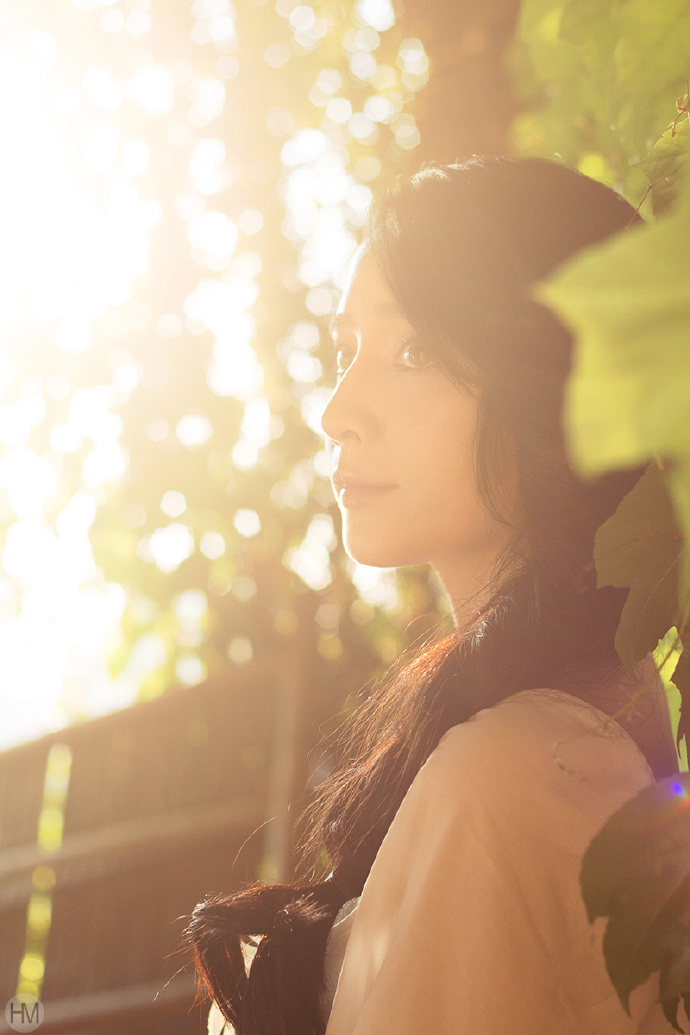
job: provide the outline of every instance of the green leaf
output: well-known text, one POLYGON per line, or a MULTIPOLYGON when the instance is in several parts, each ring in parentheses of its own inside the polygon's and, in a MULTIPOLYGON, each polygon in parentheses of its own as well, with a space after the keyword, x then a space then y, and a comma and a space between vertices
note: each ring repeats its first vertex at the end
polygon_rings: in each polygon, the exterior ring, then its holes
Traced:
MULTIPOLYGON (((685 1008, 687 1014, 688 1002, 686 995, 688 988, 688 975, 690 971, 690 931, 681 927, 673 958, 669 965, 664 970, 663 979, 660 983, 660 999, 662 1003, 664 1014, 677 1031, 682 1031, 677 1022, 677 1016, 679 1001, 683 997, 685 1008)), ((688 893, 686 884, 685 893, 688 893)))
POLYGON ((688 772, 687 741, 684 749, 681 742, 686 733, 681 718, 682 701, 690 699, 690 668, 687 657, 683 666, 678 665, 683 652, 683 643, 675 625, 660 641, 653 654, 654 662, 663 683, 665 692, 673 736, 677 747, 679 771, 688 772), (676 670, 678 674, 674 677, 676 670))
MULTIPOLYGON (((690 177, 673 214, 649 226, 624 232, 602 245, 580 254, 537 289, 537 297, 552 307, 577 336, 573 375, 568 390, 566 422, 575 463, 585 473, 598 473, 605 470, 635 465, 659 455, 669 462, 668 483, 680 526, 687 538, 690 531, 690 261, 690 177)), ((690 598, 690 550, 683 558, 680 583, 682 605, 690 598)))
POLYGON ((569 390, 567 422, 575 460, 582 471, 593 473, 621 466, 632 466, 658 455, 684 459, 690 457, 690 227, 690 204, 684 205, 670 217, 648 226, 623 232, 605 244, 580 254, 536 290, 539 298, 553 308, 578 337, 574 371, 569 390))
POLYGON ((639 204, 645 188, 635 164, 643 158, 675 113, 675 99, 683 92, 690 61, 690 0, 664 0, 658 3, 647 0, 522 0, 513 65, 519 73, 518 86, 530 109, 520 114, 513 129, 518 150, 552 157, 555 153, 577 168, 585 155, 602 155, 605 167, 615 170, 615 179, 625 196, 639 204))
POLYGON ((690 643, 686 645, 677 663, 673 678, 673 682, 681 696, 681 706, 677 734, 678 744, 685 737, 686 750, 690 758, 690 643))
POLYGON ((645 982, 653 973, 662 969, 668 950, 673 948, 674 942, 682 937, 682 927, 679 931, 675 920, 664 915, 653 916, 627 908, 613 913, 608 922, 603 942, 603 948, 608 974, 626 1012, 630 1013, 629 998, 634 989, 645 982))
POLYGON ((581 878, 582 890, 590 921, 599 916, 608 918, 604 947, 607 970, 624 1008, 628 1011, 630 992, 656 971, 660 971, 660 995, 665 1014, 678 1030, 676 1017, 679 998, 690 999, 690 775, 685 774, 657 782, 645 789, 613 815, 593 840, 584 857, 581 878))
POLYGON ((676 522, 664 476, 656 464, 651 464, 632 490, 623 500, 614 514, 596 533, 594 556, 599 586, 609 585, 630 588, 616 636, 616 649, 629 670, 655 648, 671 627, 678 624, 678 588, 680 561, 683 549, 683 538, 676 522))
POLYGON ((656 216, 668 212, 679 195, 690 153, 690 122, 685 118, 673 128, 669 128, 657 142, 646 158, 637 164, 647 175, 653 195, 653 210, 656 216))

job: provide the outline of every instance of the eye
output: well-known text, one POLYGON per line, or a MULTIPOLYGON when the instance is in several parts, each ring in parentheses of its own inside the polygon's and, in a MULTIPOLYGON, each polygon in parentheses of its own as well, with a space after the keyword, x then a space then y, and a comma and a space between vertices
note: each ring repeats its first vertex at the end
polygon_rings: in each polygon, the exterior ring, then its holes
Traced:
POLYGON ((398 362, 407 369, 423 369, 433 365, 434 360, 431 351, 423 346, 421 343, 414 339, 403 343, 398 353, 398 362))
POLYGON ((344 342, 334 342, 335 354, 336 372, 339 377, 345 373, 352 363, 356 355, 356 346, 343 343, 344 342))

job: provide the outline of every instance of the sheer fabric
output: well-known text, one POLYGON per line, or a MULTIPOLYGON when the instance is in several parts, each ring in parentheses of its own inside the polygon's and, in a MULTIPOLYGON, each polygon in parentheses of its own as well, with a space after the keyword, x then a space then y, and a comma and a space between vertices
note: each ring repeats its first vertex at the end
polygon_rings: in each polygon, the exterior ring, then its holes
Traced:
POLYGON ((382 844, 353 919, 326 1035, 426 1035, 430 1032, 489 1035, 666 1035, 673 1030, 657 1006, 654 980, 634 992, 630 1018, 623 1010, 606 973, 602 951, 603 921, 589 925, 579 887, 580 864, 588 843, 612 812, 653 780, 649 765, 629 735, 600 711, 567 694, 549 689, 518 693, 447 732, 416 778, 382 844))

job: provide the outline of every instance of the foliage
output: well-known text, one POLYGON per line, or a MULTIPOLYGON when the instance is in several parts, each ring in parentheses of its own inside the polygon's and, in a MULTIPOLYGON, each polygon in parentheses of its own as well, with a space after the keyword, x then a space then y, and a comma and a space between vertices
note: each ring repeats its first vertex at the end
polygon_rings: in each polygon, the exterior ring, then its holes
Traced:
POLYGON ((585 172, 619 188, 637 205, 646 187, 646 181, 637 165, 651 149, 668 122, 678 96, 683 92, 690 57, 690 5, 687 0, 668 0, 660 4, 642 0, 523 0, 520 10, 514 65, 522 106, 514 125, 514 141, 517 151, 559 157, 585 172))
POLYGON ((645 789, 613 815, 592 842, 585 856, 581 878, 589 918, 608 917, 604 946, 611 977, 623 1005, 628 1012, 630 993, 656 971, 660 971, 660 998, 666 1015, 678 1032, 677 1013, 681 997, 687 1010, 690 1005, 690 874, 687 869, 690 849, 690 777, 685 774, 679 777, 665 779, 645 789))
MULTIPOLYGON (((687 348, 690 321, 690 191, 670 216, 644 228, 632 230, 562 269, 550 283, 541 288, 541 294, 578 333, 578 349, 570 390, 568 422, 575 458, 583 471, 593 473, 619 466, 633 466, 657 454, 670 462, 668 482, 683 530, 690 531, 690 442, 687 435, 690 424, 690 363, 687 348)), ((684 569, 681 608, 688 597, 688 572, 684 569)))
POLYGON ((598 530, 595 546, 595 558, 599 584, 630 588, 617 634, 616 645, 619 655, 631 671, 637 662, 656 649, 657 644, 677 621, 679 563, 683 549, 683 538, 677 526, 662 474, 656 464, 652 464, 621 504, 616 513, 598 530))
MULTIPOLYGON (((616 640, 619 655, 629 668, 651 651, 681 692, 680 737, 690 735, 690 551, 687 547, 690 526, 690 191, 687 75, 690 69, 690 2, 679 0, 659 5, 640 0, 527 0, 522 5, 515 64, 521 75, 527 109, 515 122, 517 148, 532 153, 553 154, 618 188, 646 212, 648 194, 656 221, 626 230, 615 239, 574 258, 538 289, 538 296, 575 332, 576 350, 567 403, 567 431, 575 463, 587 475, 654 462, 597 536, 595 558, 599 584, 630 588, 616 640)), ((626 1009, 632 989, 660 969, 663 1010, 675 1025, 680 997, 687 1007, 690 990, 690 859, 687 830, 688 779, 656 784, 614 815, 589 848, 581 879, 590 917, 608 917, 604 947, 609 974, 626 1009)))
POLYGON ((677 101, 678 116, 672 122, 667 130, 654 146, 648 155, 638 164, 648 178, 653 200, 654 215, 662 215, 670 210, 682 186, 682 179, 687 173, 686 168, 689 148, 688 139, 690 132, 690 124, 686 118, 677 123, 681 115, 687 112, 688 97, 687 93, 677 101))
MULTIPOLYGON (((669 215, 643 228, 632 230, 564 267, 539 293, 578 334, 578 347, 569 396, 568 428, 575 458, 582 470, 591 475, 618 466, 633 466, 654 456, 663 457, 667 469, 652 482, 650 474, 598 538, 603 554, 598 567, 600 582, 632 586, 617 642, 626 663, 639 660, 672 625, 678 628, 681 640, 685 634, 690 587, 690 552, 658 537, 667 535, 671 516, 668 510, 666 485, 675 504, 676 520, 686 539, 690 528, 690 366, 687 349, 690 324, 690 182, 669 215), (617 553, 613 575, 610 552, 613 543, 633 542, 633 549, 617 553), (660 598, 670 584, 677 599, 660 598)), ((647 164, 667 194, 670 177, 656 158, 647 164)), ((674 154, 666 159, 666 166, 675 172, 677 159, 674 154)), ((690 684, 679 687, 684 697, 690 693, 690 684)))

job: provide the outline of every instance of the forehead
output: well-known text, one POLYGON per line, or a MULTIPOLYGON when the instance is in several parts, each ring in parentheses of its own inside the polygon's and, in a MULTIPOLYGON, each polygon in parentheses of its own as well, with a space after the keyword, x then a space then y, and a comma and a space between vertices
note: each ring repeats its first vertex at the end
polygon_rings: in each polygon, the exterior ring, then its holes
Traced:
POLYGON ((358 323, 371 318, 383 320, 405 318, 370 253, 364 244, 356 252, 346 276, 343 292, 333 322, 334 326, 358 323))

